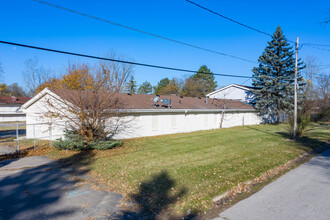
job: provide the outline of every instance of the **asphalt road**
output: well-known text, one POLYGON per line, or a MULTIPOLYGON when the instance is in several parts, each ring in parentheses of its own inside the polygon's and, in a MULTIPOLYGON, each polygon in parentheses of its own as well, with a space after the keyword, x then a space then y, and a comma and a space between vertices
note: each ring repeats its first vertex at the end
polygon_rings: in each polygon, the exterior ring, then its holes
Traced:
POLYGON ((77 185, 80 176, 85 177, 83 173, 77 174, 72 167, 66 167, 46 157, 37 156, 35 157, 28 157, 20 159, 0 161, 0 219, 58 219, 111 219, 120 210, 117 206, 122 198, 120 194, 111 193, 104 191, 97 191, 92 189, 87 185, 77 185))
POLYGON ((330 150, 328 150, 304 164, 280 177, 280 178, 268 185, 258 192, 221 213, 216 220, 265 220, 281 219, 300 220, 306 219, 311 220, 315 219, 320 220, 330 220, 330 150))

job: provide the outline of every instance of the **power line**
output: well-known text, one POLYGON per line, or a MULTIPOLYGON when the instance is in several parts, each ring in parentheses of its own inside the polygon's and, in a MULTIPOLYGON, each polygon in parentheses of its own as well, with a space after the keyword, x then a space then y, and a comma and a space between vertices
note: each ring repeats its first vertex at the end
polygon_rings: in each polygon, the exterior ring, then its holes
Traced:
POLYGON ((305 45, 310 45, 322 47, 330 47, 330 45, 324 44, 317 44, 309 43, 305 43, 305 45))
POLYGON ((255 31, 268 36, 272 37, 272 35, 263 31, 257 29, 242 23, 238 21, 232 19, 219 13, 205 7, 198 4, 194 2, 189 0, 185 0, 185 1, 194 5, 202 9, 212 13, 213 14, 214 14, 223 18, 230 21, 247 28, 255 31))
MULTIPOLYGON (((235 23, 239 25, 257 32, 263 34, 267 36, 272 36, 270 37, 274 36, 271 34, 258 29, 242 23, 240 22, 223 15, 210 9, 196 3, 190 0, 185 0, 185 1, 198 7, 211 13, 221 17, 225 19, 235 23)), ((322 50, 326 51, 330 51, 330 50, 326 49, 320 48, 320 46, 327 47, 329 46, 330 48, 330 45, 326 45, 309 43, 302 43, 301 46, 305 45, 313 48, 322 50)), ((288 41, 294 44, 295 44, 295 41, 289 40, 288 38, 288 41)))
POLYGON ((302 46, 306 45, 307 46, 317 49, 330 52, 330 50, 328 49, 320 48, 319 46, 315 46, 311 44, 302 44, 302 46))
POLYGON ((209 52, 216 54, 233 58, 252 63, 257 63, 257 62, 247 59, 243 58, 233 55, 205 48, 195 45, 181 41, 155 34, 148 32, 132 27, 124 25, 111 21, 101 18, 90 15, 70 9, 57 5, 52 4, 45 1, 39 0, 32 0, 35 2, 59 9, 72 13, 76 14, 96 20, 110 24, 133 31, 152 36, 158 38, 176 43, 187 46, 197 49, 209 52))
POLYGON ((90 55, 83 54, 65 51, 46 48, 29 45, 22 44, 18 43, 4 41, 0 41, 0 43, 10 45, 18 46, 33 49, 51 52, 70 55, 88 58, 115 62, 128 64, 147 67, 153 68, 164 69, 168 70, 184 72, 193 73, 199 73, 212 75, 228 77, 243 78, 251 78, 253 77, 239 75, 223 74, 217 73, 213 73, 199 72, 197 71, 178 68, 162 66, 150 64, 127 61, 109 58, 101 57, 90 55))

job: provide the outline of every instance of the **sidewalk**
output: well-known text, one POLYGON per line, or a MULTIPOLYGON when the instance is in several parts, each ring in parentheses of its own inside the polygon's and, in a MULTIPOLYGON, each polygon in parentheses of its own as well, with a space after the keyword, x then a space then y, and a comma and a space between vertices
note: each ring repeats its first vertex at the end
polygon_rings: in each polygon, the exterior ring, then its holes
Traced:
POLYGON ((215 220, 265 220, 263 219, 271 220, 286 219, 295 220, 310 219, 326 220, 330 219, 330 150, 327 150, 304 164, 282 176, 280 178, 266 186, 260 191, 219 214, 219 217, 215 220))

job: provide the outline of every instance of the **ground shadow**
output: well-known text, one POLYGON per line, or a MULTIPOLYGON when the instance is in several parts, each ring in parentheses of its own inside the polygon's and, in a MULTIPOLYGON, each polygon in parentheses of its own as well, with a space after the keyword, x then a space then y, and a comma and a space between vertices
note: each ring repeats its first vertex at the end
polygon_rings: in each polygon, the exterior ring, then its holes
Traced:
POLYGON ((169 207, 176 202, 183 196, 187 193, 187 189, 183 187, 176 193, 171 192, 174 187, 176 187, 176 181, 170 177, 166 171, 163 171, 158 174, 152 176, 150 180, 146 180, 140 184, 139 191, 135 194, 131 194, 130 197, 139 209, 136 211, 122 211, 120 215, 114 219, 151 219, 149 220, 158 219, 191 219, 197 216, 195 212, 185 216, 179 216, 174 214, 169 211, 169 207))
MULTIPOLYGON (((295 142, 299 143, 299 145, 295 147, 305 147, 313 151, 311 152, 314 153, 319 153, 323 148, 326 149, 327 147, 326 142, 322 140, 315 138, 310 137, 305 135, 301 137, 296 137, 295 139, 290 135, 289 131, 287 132, 281 132, 283 131, 275 132, 270 132, 258 129, 258 128, 253 127, 249 126, 244 126, 246 127, 253 130, 271 135, 285 138, 285 139, 294 141, 295 142)), ((313 132, 315 137, 319 137, 320 136, 325 134, 320 132, 315 132, 315 128, 310 128, 306 131, 309 132, 313 132)), ((318 124, 321 126, 327 126, 327 124, 318 124)))
MULTIPOLYGON (((16 129, 12 129, 14 130, 4 130, 0 131, 0 139, 11 137, 16 137, 16 129)), ((18 133, 19 136, 26 135, 26 129, 20 129, 19 128, 18 133)))
MULTIPOLYGON (((94 152, 81 152, 72 156, 59 160, 60 163, 56 162, 46 162, 42 165, 29 168, 28 167, 7 169, 3 166, 0 173, 0 219, 44 219, 65 218, 77 210, 67 207, 58 207, 56 203, 65 196, 66 189, 74 188, 76 183, 80 181, 79 179, 65 178, 70 176, 71 178, 73 172, 76 173, 76 169, 73 169, 72 163, 79 168, 79 174, 82 175, 90 171, 85 167, 93 161, 94 152)), ((8 164, 14 161, 1 161, 0 163, 8 164)))
POLYGON ((245 126, 246 128, 260 132, 271 135, 278 136, 282 136, 278 133, 274 133, 258 129, 258 128, 250 126, 245 126))

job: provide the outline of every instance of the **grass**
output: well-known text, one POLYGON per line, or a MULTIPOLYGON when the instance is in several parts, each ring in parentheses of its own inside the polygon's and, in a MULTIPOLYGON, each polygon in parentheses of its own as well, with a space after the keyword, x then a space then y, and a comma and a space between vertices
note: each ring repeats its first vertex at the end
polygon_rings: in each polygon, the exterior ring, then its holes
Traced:
MULTIPOLYGON (((168 197, 178 195, 170 205, 176 212, 184 212, 189 209, 204 212, 212 206, 212 198, 223 193, 239 183, 257 177, 262 173, 295 158, 300 155, 317 147, 324 142, 329 142, 330 132, 330 122, 320 124, 313 124, 303 137, 293 141, 287 135, 288 124, 248 126, 170 135, 125 140, 123 146, 119 148, 105 151, 94 151, 87 166, 105 182, 110 190, 127 195, 133 195, 144 193, 146 198, 161 194, 168 194, 168 197), (157 176, 164 178, 163 182, 169 182, 171 186, 164 193, 164 188, 155 186, 147 191, 141 190, 142 186, 150 186, 150 181, 154 181, 157 176)), ((49 155, 55 158, 64 158, 77 153, 72 152, 52 150, 49 155)))
MULTIPOLYGON (((16 131, 16 126, 14 123, 11 127, 8 123, 8 126, 4 127, 0 127, 0 131, 16 131)), ((25 125, 21 125, 17 127, 19 128, 17 129, 22 130, 22 129, 25 130, 26 128, 26 126, 25 125)))

